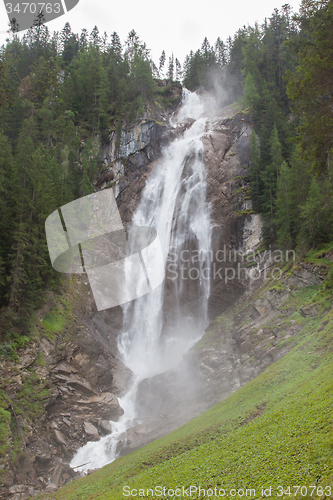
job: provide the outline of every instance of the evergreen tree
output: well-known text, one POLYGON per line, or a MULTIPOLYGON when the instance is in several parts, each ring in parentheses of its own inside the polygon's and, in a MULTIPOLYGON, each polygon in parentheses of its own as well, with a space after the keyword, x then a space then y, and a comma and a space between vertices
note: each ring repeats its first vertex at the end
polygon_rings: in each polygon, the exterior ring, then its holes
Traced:
POLYGON ((187 54, 184 60, 183 67, 182 75, 183 74, 186 79, 186 77, 187 73, 188 74, 190 62, 190 56, 188 55, 187 54))
POLYGON ((68 21, 67 21, 64 27, 60 32, 60 42, 62 51, 64 50, 66 46, 73 34, 72 31, 71 27, 68 21))
POLYGON ((309 193, 305 203, 300 206, 301 227, 298 239, 298 244, 310 246, 329 241, 332 237, 332 202, 320 191, 319 183, 315 177, 312 177, 309 193))
POLYGON ((96 47, 100 48, 102 45, 102 41, 99 35, 99 30, 97 26, 95 25, 90 35, 90 42, 96 47))
POLYGON ((181 65, 178 59, 176 57, 175 62, 176 73, 175 80, 177 81, 181 81, 182 79, 182 70, 181 65))
POLYGON ((10 88, 9 76, 8 71, 8 64, 7 64, 1 60, 0 61, 0 107, 4 105, 8 105, 12 94, 12 92, 10 88))
POLYGON ((19 32, 20 29, 19 24, 16 19, 15 17, 11 19, 9 23, 9 28, 8 32, 14 35, 15 33, 19 32))
POLYGON ((289 81, 287 87, 288 95, 294 101, 293 106, 294 111, 300 115, 301 121, 298 138, 299 143, 305 159, 314 160, 317 172, 324 173, 328 171, 332 163, 333 145, 333 123, 332 110, 333 102, 332 98, 333 78, 332 66, 333 54, 333 33, 331 28, 333 21, 333 1, 322 1, 315 2, 303 1, 299 23, 305 33, 301 39, 294 41, 294 49, 300 56, 299 64, 294 75, 289 70, 288 77, 289 81))
POLYGON ((163 78, 164 64, 165 66, 166 56, 165 51, 163 50, 159 60, 159 73, 161 78, 163 78))
POLYGON ((279 247, 287 249, 293 247, 292 230, 292 213, 291 209, 292 201, 292 188, 290 174, 290 169, 284 161, 281 166, 280 176, 277 187, 276 208, 276 213, 274 223, 276 227, 278 241, 279 247))
POLYGON ((265 235, 267 241, 274 241, 274 214, 277 185, 282 161, 281 145, 279 140, 276 125, 274 127, 270 137, 270 156, 271 160, 262 172, 261 177, 263 184, 263 192, 261 196, 261 206, 263 210, 265 218, 265 235))
POLYGON ((111 48, 113 56, 117 64, 118 63, 121 61, 122 57, 122 47, 119 36, 116 32, 113 32, 111 36, 111 48))
POLYGON ((12 236, 12 220, 9 196, 10 188, 10 178, 12 174, 13 162, 12 148, 7 138, 0 129, 0 231, 2 235, 0 243, 0 306, 4 305, 4 297, 7 292, 7 284, 6 277, 8 270, 8 256, 11 252, 12 236))
POLYGON ((108 36, 105 30, 101 41, 101 48, 103 52, 106 52, 108 44, 108 36))
POLYGON ((88 44, 88 32, 84 27, 81 31, 81 33, 79 43, 80 48, 84 50, 87 48, 88 44))
POLYGON ((215 55, 217 63, 223 68, 227 65, 227 48, 223 41, 218 37, 215 44, 215 55))
POLYGON ((261 190, 260 167, 260 150, 257 136, 254 129, 251 134, 250 141, 250 163, 249 176, 251 191, 252 205, 254 211, 259 212, 260 210, 260 194, 261 190))
POLYGON ((255 83, 255 81, 251 73, 247 73, 244 84, 244 88, 243 101, 245 107, 252 107, 255 112, 256 112, 260 103, 260 96, 257 90, 255 83))
POLYGON ((62 52, 62 62, 63 60, 65 66, 69 66, 75 55, 78 52, 79 48, 79 43, 75 35, 73 33, 66 43, 62 52))
POLYGON ((172 57, 169 57, 168 72, 168 79, 172 82, 174 79, 174 57, 172 53, 172 57))
POLYGON ((41 40, 47 40, 48 36, 48 30, 46 26, 45 25, 45 18, 44 13, 41 9, 34 20, 32 28, 31 28, 33 36, 36 53, 36 57, 37 56, 39 47, 41 40))

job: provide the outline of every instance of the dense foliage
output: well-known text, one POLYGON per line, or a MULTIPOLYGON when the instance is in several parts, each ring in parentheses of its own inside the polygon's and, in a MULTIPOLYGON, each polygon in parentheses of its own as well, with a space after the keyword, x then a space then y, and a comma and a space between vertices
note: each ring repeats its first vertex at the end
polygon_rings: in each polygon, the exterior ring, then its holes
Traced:
POLYGON ((265 220, 264 232, 267 244, 277 244, 283 247, 297 247, 302 250, 331 240, 333 236, 332 201, 333 105, 333 1, 323 1, 303 0, 299 15, 293 15, 289 5, 284 5, 281 10, 275 9, 271 17, 261 25, 244 27, 225 43, 218 39, 213 48, 205 38, 201 49, 186 58, 184 72, 184 84, 192 90, 202 87, 207 90, 223 88, 229 101, 238 100, 242 107, 249 108, 254 124, 254 130, 251 140, 251 165, 249 177, 254 210, 262 212, 265 220))
POLYGON ((108 141, 111 131, 119 135, 123 125, 142 115, 149 99, 159 100, 163 105, 168 99, 168 85, 161 88, 153 78, 153 67, 147 47, 132 29, 123 47, 115 31, 108 40, 106 33, 101 37, 96 26, 90 35, 83 29, 80 36, 73 33, 68 22, 60 33, 55 33, 51 37, 40 15, 38 20, 22 39, 12 32, 7 45, 0 50, 0 226, 1 233, 0 254, 0 302, 1 314, 0 329, 5 338, 27 330, 27 322, 33 309, 40 307, 45 289, 57 286, 61 278, 58 273, 54 273, 50 264, 45 237, 45 218, 63 204, 93 191, 92 183, 101 168, 101 143, 108 141))

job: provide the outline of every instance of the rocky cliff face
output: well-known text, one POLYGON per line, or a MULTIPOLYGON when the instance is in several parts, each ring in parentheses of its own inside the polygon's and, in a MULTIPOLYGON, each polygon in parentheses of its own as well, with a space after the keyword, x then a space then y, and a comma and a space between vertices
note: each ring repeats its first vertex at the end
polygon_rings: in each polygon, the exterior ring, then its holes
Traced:
MULTIPOLYGON (((5 362, 2 368, 3 389, 19 435, 23 438, 23 451, 14 464, 10 459, 10 439, 5 457, 2 461, 2 493, 16 500, 25 498, 33 490, 53 490, 72 479, 77 473, 64 464, 82 444, 110 432, 109 419, 117 419, 122 413, 117 397, 126 391, 131 374, 118 357, 116 339, 122 324, 122 312, 120 307, 97 313, 88 282, 81 276, 72 276, 62 297, 50 301, 50 310, 39 311, 36 318, 37 339, 34 345, 20 351, 18 362, 5 362), (38 400, 38 411, 14 415, 15 408, 21 408, 27 388, 36 383, 44 397, 38 400), (61 319, 59 328, 51 325, 50 321, 55 314, 61 319)), ((238 323, 229 330, 220 331, 214 322, 211 335, 224 339, 218 346, 199 346, 188 355, 181 369, 142 382, 139 394, 146 403, 141 415, 147 422, 129 431, 125 452, 135 448, 171 430, 231 392, 260 372, 275 357, 271 354, 263 360, 252 361, 247 349, 265 348, 266 333, 258 334, 258 342, 246 344, 253 325, 242 330, 238 323), (168 390, 160 400, 159 391, 162 383, 168 390), (197 383, 193 386, 186 383, 194 377, 197 383), (186 412, 181 402, 188 402, 186 412)), ((204 159, 207 171, 208 199, 211 205, 214 257, 220 251, 239 249, 245 252, 260 245, 260 216, 250 213, 250 202, 247 198, 247 169, 249 165, 249 138, 251 131, 251 118, 230 108, 211 115, 204 140, 204 159)), ((176 129, 168 127, 167 115, 153 109, 139 122, 121 132, 121 140, 113 135, 103 151, 104 164, 114 173, 113 187, 124 225, 130 222, 148 175, 152 172, 161 155, 163 146, 183 132, 189 124, 181 124, 176 129)), ((231 258, 221 258, 220 253, 215 262, 209 308, 211 320, 222 313, 254 286, 241 276, 226 280, 226 276, 237 270, 238 262, 231 258)), ((195 312, 197 298, 195 288, 189 287, 181 306, 185 315, 195 312)), ((173 288, 166 288, 166 311, 171 317, 174 304, 173 288)), ((256 322, 272 297, 267 297, 251 312, 256 322)))
MULTIPOLYGON (((122 327, 122 311, 120 307, 107 311, 97 312, 88 281, 81 275, 73 276, 65 282, 60 298, 50 295, 44 309, 36 312, 35 323, 32 327, 35 331, 35 343, 18 351, 18 361, 5 361, 0 368, 1 388, 5 405, 12 418, 13 437, 8 423, 4 424, 4 454, 0 459, 0 495, 17 500, 30 497, 33 493, 45 489, 53 491, 77 475, 67 464, 77 449, 88 441, 95 440, 110 432, 109 419, 116 420, 123 412, 117 398, 126 391, 131 375, 119 358, 116 339, 122 327), (23 449, 15 449, 11 440, 17 436, 23 449), (35 384, 36 391, 31 392, 35 384), (29 405, 29 411, 23 411, 29 405)), ((162 148, 175 134, 167 126, 167 114, 153 106, 139 122, 121 132, 120 146, 116 152, 116 137, 112 136, 103 149, 104 166, 108 165, 115 175, 114 183, 105 183, 101 188, 113 186, 124 225, 130 222, 147 177, 160 157, 162 148)))

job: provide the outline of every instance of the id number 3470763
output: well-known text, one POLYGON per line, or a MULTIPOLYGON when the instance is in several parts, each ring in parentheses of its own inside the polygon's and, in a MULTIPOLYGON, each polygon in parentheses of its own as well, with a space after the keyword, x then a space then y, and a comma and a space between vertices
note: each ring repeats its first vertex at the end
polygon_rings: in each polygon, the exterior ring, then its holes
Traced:
POLYGON ((320 497, 325 495, 325 499, 327 496, 331 496, 332 492, 332 487, 328 486, 324 487, 315 485, 311 485, 309 486, 290 486, 286 487, 280 486, 277 487, 277 491, 276 493, 277 497, 283 497, 285 498, 293 496, 310 496, 310 497, 314 496, 320 497))
POLYGON ((42 11, 48 14, 54 13, 58 15, 61 11, 61 4, 57 2, 58 3, 45 3, 25 2, 13 3, 9 2, 5 4, 6 8, 8 14, 23 13, 29 13, 34 14, 38 13, 42 11))

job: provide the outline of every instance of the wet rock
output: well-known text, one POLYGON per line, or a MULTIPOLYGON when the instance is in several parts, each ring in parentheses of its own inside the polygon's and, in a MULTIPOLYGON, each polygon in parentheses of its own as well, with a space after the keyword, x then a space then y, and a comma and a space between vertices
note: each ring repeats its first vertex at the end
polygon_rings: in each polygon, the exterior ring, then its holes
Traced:
MULTIPOLYGON (((52 457, 52 453, 50 449, 49 451, 48 449, 46 450, 38 450, 37 455, 36 453, 35 460, 38 461, 41 465, 45 465, 47 464, 51 461, 52 457)), ((60 444, 62 444, 61 442, 60 444)))
POLYGON ((110 420, 117 421, 124 412, 120 405, 117 397, 110 393, 103 393, 99 396, 93 396, 87 399, 77 401, 78 404, 87 406, 90 410, 104 420, 110 420))
POLYGON ((9 493, 13 494, 18 493, 24 493, 28 490, 28 486, 26 485, 20 484, 22 485, 14 485, 9 488, 9 493))
POLYGON ((90 439, 94 440, 98 440, 99 439, 99 435, 98 431, 94 425, 89 422, 84 422, 83 427, 84 427, 84 431, 90 439))
MULTIPOLYGON (((254 251, 258 248, 261 243, 262 239, 262 232, 263 222, 261 214, 251 214, 245 219, 242 238, 243 242, 242 247, 242 251, 245 255, 250 252, 254 251)), ((242 210, 252 210, 252 200, 246 200, 239 209, 242 210)))
POLYGON ((62 474, 64 469, 64 465, 62 463, 58 463, 55 467, 52 474, 50 484, 47 486, 46 491, 50 491, 54 492, 58 489, 62 474))
POLYGON ((67 445, 67 443, 63 435, 59 430, 55 429, 54 429, 53 433, 56 441, 57 441, 58 444, 65 446, 67 445))
POLYGON ((63 361, 59 363, 53 368, 53 371, 66 375, 70 375, 69 376, 73 373, 77 373, 77 370, 71 366, 67 363, 63 361))
POLYGON ((213 131, 208 134, 203 138, 203 142, 205 150, 206 157, 212 159, 216 158, 216 160, 221 162, 230 146, 230 139, 226 134, 219 131, 213 131))
POLYGON ((154 440, 158 434, 158 428, 162 429, 161 428, 161 422, 157 418, 152 420, 138 425, 127 430, 126 434, 124 436, 122 440, 120 436, 120 442, 122 442, 122 447, 119 445, 120 453, 122 456, 154 440))
POLYGON ((72 424, 71 423, 68 419, 64 417, 63 420, 64 423, 69 427, 71 427, 72 424))
POLYGON ((109 420, 101 420, 99 423, 99 427, 101 431, 102 434, 107 435, 111 433, 112 431, 112 426, 109 420))
POLYGON ((58 488, 54 483, 50 483, 45 489, 46 492, 56 492, 58 488))
POLYGON ((58 381, 66 384, 71 387, 72 387, 77 390, 83 394, 90 395, 96 394, 96 393, 92 388, 90 383, 74 374, 71 374, 68 378, 64 375, 56 375, 56 377, 58 381))
POLYGON ((89 475, 93 473, 99 469, 97 468, 93 468, 95 469, 88 469, 87 471, 87 475, 89 475))
POLYGON ((26 500, 32 497, 35 493, 34 488, 29 488, 23 493, 17 493, 11 496, 10 499, 11 500, 26 500))

